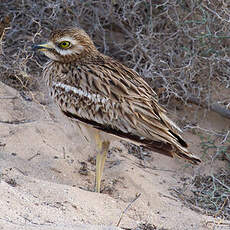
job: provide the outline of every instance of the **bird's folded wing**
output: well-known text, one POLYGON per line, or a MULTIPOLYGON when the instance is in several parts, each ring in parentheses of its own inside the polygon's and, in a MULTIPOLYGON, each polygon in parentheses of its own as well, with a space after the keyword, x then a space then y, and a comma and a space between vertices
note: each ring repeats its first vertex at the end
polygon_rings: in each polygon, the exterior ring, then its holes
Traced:
POLYGON ((66 73, 62 73, 58 79, 52 83, 53 93, 54 97, 62 111, 68 116, 76 119, 109 133, 138 142, 154 150, 162 150, 165 155, 172 155, 177 152, 189 155, 186 142, 180 137, 179 133, 180 129, 166 116, 166 112, 158 103, 155 92, 151 88, 137 73, 117 62, 113 60, 105 62, 91 63, 87 65, 82 65, 81 67, 73 66, 75 73, 73 78, 65 77, 66 73))

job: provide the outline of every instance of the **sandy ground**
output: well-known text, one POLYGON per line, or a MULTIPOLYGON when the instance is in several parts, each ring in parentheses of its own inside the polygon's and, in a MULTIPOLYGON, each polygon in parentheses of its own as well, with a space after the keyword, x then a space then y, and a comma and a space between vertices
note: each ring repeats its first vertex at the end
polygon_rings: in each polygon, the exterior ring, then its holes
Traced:
MULTIPOLYGON (((102 184, 103 193, 99 194, 92 192, 94 187, 94 173, 95 167, 94 154, 86 138, 79 134, 77 126, 70 122, 60 114, 51 102, 43 106, 36 99, 32 101, 0 82, 0 174, 1 178, 0 189, 0 229, 8 230, 13 229, 23 230, 44 229, 48 230, 75 229, 93 230, 126 229, 135 229, 139 223, 148 223, 160 229, 175 230, 229 229, 229 225, 222 226, 221 220, 200 214, 183 205, 181 201, 171 195, 170 188, 178 186, 181 182, 181 177, 193 177, 199 170, 205 170, 205 164, 194 167, 181 160, 168 158, 154 153, 143 161, 128 153, 126 149, 121 143, 117 142, 111 150, 105 166, 103 185, 102 184), (122 212, 138 193, 142 194, 123 215, 118 229, 116 226, 122 212)), ((199 148, 195 146, 199 138, 186 133, 186 137, 190 140, 195 151, 199 153, 199 148)))

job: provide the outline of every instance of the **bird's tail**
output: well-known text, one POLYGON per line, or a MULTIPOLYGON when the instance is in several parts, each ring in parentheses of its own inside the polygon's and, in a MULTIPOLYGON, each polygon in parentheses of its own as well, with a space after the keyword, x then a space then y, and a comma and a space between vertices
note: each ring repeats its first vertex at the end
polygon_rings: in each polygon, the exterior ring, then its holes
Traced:
POLYGON ((156 141, 150 141, 147 143, 143 143, 145 144, 141 146, 143 147, 161 154, 171 157, 178 156, 176 157, 182 158, 188 161, 193 164, 198 164, 202 161, 200 159, 191 153, 190 153, 186 147, 184 147, 177 145, 176 147, 169 143, 160 142, 156 141))

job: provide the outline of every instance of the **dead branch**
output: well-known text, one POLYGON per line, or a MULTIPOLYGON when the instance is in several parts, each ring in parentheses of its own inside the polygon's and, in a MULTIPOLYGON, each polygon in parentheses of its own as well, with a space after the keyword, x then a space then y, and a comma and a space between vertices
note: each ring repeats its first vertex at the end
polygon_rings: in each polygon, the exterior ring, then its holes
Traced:
POLYGON ((118 222, 116 226, 119 227, 121 221, 124 214, 131 206, 141 195, 141 193, 137 194, 135 198, 131 201, 121 214, 121 215, 118 222))
POLYGON ((226 118, 230 119, 230 110, 225 108, 222 106, 216 103, 211 104, 209 105, 206 101, 202 101, 201 98, 198 98, 194 96, 192 96, 188 98, 187 101, 194 104, 201 106, 217 113, 226 118))
POLYGON ((18 120, 6 121, 0 120, 0 123, 9 124, 17 125, 20 124, 31 123, 36 121, 34 120, 28 120, 22 119, 24 120, 18 120))

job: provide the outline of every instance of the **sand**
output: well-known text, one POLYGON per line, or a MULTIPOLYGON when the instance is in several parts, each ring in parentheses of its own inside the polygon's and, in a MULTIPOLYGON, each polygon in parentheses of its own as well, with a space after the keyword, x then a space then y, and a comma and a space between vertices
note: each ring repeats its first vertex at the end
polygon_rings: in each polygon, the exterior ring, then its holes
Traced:
MULTIPOLYGON (((205 167, 204 163, 199 166, 192 166, 181 160, 173 159, 154 153, 144 161, 128 153, 126 148, 118 141, 111 150, 105 166, 103 185, 102 184, 103 194, 93 193, 94 185, 95 155, 86 137, 82 136, 77 126, 64 117, 45 95, 45 105, 41 105, 44 101, 38 92, 33 92, 25 97, 15 90, 5 85, 0 83, 0 205, 0 229, 9 230, 13 229, 22 230, 57 230, 61 229, 76 230, 85 229, 83 230, 135 229, 141 223, 147 223, 160 229, 175 230, 229 229, 229 225, 222 225, 220 220, 199 213, 191 209, 171 194, 170 189, 182 184, 180 177, 192 177, 205 167), (141 195, 124 214, 118 228, 116 227, 121 214, 130 203, 140 192, 141 195)), ((192 141, 192 148, 199 152, 198 138, 187 133, 186 137, 192 141)))

